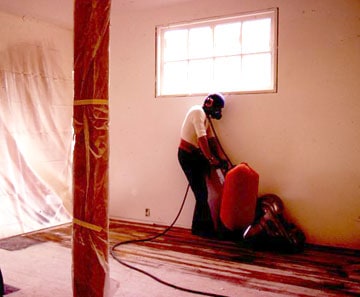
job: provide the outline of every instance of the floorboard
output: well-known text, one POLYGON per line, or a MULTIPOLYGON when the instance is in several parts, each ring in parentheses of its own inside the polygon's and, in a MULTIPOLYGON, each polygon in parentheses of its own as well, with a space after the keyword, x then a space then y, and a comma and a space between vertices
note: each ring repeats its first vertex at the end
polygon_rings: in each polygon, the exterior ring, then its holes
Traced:
MULTIPOLYGON (((360 250, 354 250, 307 245, 302 253, 290 254, 279 253, 272 251, 256 250, 240 242, 221 240, 214 240, 206 239, 195 236, 187 229, 175 227, 164 235, 152 241, 122 245, 115 249, 116 256, 126 263, 147 271, 169 282, 198 291, 212 292, 224 296, 279 296, 299 296, 303 297, 324 296, 360 296, 360 250)), ((118 294, 113 296, 141 296, 139 283, 156 285, 155 295, 149 294, 143 296, 169 296, 167 292, 176 289, 166 288, 160 284, 151 284, 155 281, 135 271, 129 276, 129 270, 111 259, 112 278, 120 284, 118 294), (131 293, 133 286, 139 287, 137 293, 131 293), (124 277, 129 287, 123 289, 124 277), (133 278, 134 284, 128 281, 133 278), (142 279, 140 283, 135 278, 142 279)), ((163 231, 165 227, 161 226, 111 220, 109 231, 110 246, 123 241, 153 237, 163 231)), ((64 225, 58 227, 22 235, 27 238, 47 243, 55 243, 71 253, 71 225, 64 225)), ((192 296, 195 294, 177 293, 173 292, 170 296, 192 296)), ((14 297, 21 296, 14 293, 14 297)), ((40 245, 36 244, 34 248, 40 245)))

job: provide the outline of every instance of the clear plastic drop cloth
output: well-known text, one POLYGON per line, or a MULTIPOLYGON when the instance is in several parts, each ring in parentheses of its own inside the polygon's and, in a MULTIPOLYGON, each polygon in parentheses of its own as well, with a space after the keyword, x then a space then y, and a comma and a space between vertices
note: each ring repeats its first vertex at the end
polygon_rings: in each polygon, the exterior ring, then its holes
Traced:
POLYGON ((59 52, 49 45, 24 43, 15 45, 1 53, 0 68, 0 172, 0 238, 7 237, 72 221, 72 216, 72 110, 73 88, 72 74, 65 71, 58 58, 59 52))

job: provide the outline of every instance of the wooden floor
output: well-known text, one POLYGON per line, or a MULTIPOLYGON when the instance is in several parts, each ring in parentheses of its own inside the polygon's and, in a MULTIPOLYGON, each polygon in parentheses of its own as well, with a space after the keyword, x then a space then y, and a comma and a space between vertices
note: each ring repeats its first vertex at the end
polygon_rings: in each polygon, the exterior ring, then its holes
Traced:
MULTIPOLYGON (((189 230, 180 228, 172 228, 166 235, 149 242, 124 245, 117 248, 116 253, 117 257, 129 264, 151 272, 174 281, 177 286, 190 283, 181 279, 196 279, 201 277, 202 281, 191 285, 193 290, 207 292, 212 291, 214 295, 229 296, 327 296, 360 296, 360 251, 316 246, 306 246, 302 253, 294 254, 283 254, 267 251, 256 251, 239 242, 212 240, 202 238, 192 235, 189 230), (170 277, 171 273, 176 273, 176 280, 170 277)), ((111 221, 109 237, 111 246, 120 241, 151 237, 163 231, 165 227, 118 221, 111 221)), ((68 249, 71 249, 71 225, 67 225, 23 235, 25 237, 48 242, 55 242, 68 249)), ((174 294, 170 296, 194 296, 185 294, 174 294)), ((161 296, 154 293, 146 296, 161 296)), ((118 280, 121 286, 122 281, 118 280)))

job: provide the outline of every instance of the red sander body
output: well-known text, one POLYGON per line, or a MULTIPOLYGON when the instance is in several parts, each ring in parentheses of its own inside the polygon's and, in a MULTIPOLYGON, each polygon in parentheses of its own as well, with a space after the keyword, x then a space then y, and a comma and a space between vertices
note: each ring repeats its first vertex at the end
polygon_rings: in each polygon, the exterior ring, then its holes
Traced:
POLYGON ((232 231, 242 230, 252 224, 255 218, 256 205, 258 196, 259 176, 257 172, 251 168, 248 164, 243 162, 228 171, 226 175, 223 188, 220 215, 220 219, 226 228, 232 231))

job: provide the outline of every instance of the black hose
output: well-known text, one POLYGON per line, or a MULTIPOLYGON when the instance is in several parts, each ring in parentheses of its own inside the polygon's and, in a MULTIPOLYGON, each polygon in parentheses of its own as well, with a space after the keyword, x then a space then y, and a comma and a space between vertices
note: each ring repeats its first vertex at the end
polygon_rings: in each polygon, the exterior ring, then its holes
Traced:
POLYGON ((231 168, 234 167, 234 166, 230 159, 223 148, 221 144, 221 142, 220 142, 215 129, 214 128, 213 124, 210 117, 208 115, 207 117, 211 127, 212 131, 213 132, 217 142, 222 152, 231 166, 231 168))
POLYGON ((218 297, 228 297, 228 296, 211 293, 200 291, 189 289, 172 284, 161 279, 146 271, 139 268, 126 263, 119 258, 115 253, 115 249, 121 245, 125 245, 125 244, 145 242, 151 241, 161 236, 163 236, 174 226, 180 215, 184 206, 188 193, 190 186, 188 183, 186 190, 180 209, 176 217, 170 226, 169 226, 162 232, 154 236, 147 238, 143 239, 139 239, 129 240, 117 243, 111 248, 110 253, 113 258, 119 263, 126 267, 136 271, 145 275, 149 277, 162 284, 172 288, 186 292, 205 296, 218 297))

